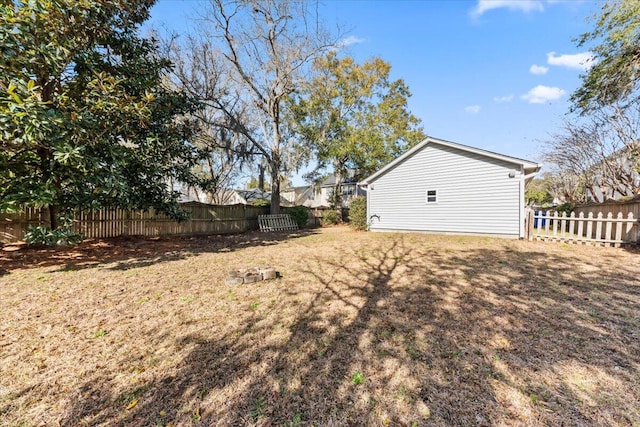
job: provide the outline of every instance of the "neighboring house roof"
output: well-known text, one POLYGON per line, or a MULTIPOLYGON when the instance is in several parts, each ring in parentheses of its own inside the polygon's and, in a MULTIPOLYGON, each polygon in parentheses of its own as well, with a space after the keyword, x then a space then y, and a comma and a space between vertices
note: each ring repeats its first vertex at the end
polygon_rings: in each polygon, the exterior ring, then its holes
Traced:
MULTIPOLYGON (((322 187, 333 186, 337 185, 336 184, 336 178, 335 174, 330 174, 321 184, 322 187)), ((358 180, 353 177, 353 171, 350 171, 350 176, 342 178, 342 185, 353 184, 357 184, 358 180)))
POLYGON ((265 200, 269 201, 272 193, 265 191, 263 192, 257 189, 246 190, 236 189, 228 189, 219 189, 216 193, 216 203, 224 205, 241 203, 242 204, 251 204, 259 200, 265 200))
POLYGON ((271 193, 266 191, 262 191, 258 189, 251 189, 249 190, 234 190, 238 196, 244 199, 247 204, 249 204, 259 200, 270 200, 271 196, 271 193))
POLYGON ((514 157, 504 155, 481 149, 432 137, 427 138, 397 158, 386 165, 376 172, 360 182, 360 185, 367 185, 379 178, 381 176, 418 152, 428 145, 433 144, 449 147, 490 158, 499 160, 518 165, 523 167, 525 175, 529 175, 534 174, 540 170, 541 165, 535 162, 530 161, 514 157))

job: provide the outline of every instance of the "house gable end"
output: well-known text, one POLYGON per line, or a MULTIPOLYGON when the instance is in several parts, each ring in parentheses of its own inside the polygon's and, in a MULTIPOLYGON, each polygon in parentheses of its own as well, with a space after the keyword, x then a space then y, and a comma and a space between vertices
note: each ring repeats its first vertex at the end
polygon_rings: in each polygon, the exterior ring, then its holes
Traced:
POLYGON ((537 163, 476 148, 444 140, 429 137, 415 146, 364 180, 360 182, 360 185, 366 185, 370 184, 385 174, 397 167, 423 150, 428 146, 438 146, 448 147, 464 152, 470 153, 475 155, 479 158, 485 157, 489 159, 501 161, 512 165, 517 169, 523 168, 523 170, 526 174, 538 172, 541 166, 537 163))

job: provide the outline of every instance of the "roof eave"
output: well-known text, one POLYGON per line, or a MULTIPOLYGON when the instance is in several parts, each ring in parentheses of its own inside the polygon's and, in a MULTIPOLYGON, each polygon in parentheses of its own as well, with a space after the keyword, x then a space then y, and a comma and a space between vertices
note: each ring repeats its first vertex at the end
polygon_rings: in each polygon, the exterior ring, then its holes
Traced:
POLYGON ((522 166, 525 170, 531 170, 535 172, 539 171, 541 167, 539 164, 522 159, 491 152, 489 151, 452 142, 432 137, 428 137, 406 152, 389 163, 373 174, 357 184, 365 187, 366 186, 407 158, 411 157, 416 152, 420 150, 430 143, 437 144, 477 154, 487 157, 522 166))

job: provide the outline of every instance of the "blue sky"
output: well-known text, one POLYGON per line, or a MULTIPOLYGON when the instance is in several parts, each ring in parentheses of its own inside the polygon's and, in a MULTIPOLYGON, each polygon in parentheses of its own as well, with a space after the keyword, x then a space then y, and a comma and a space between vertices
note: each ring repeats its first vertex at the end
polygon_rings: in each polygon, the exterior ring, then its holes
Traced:
MULTIPOLYGON (((559 130, 569 109, 568 98, 578 86, 589 54, 586 48, 578 48, 573 40, 593 27, 588 18, 598 12, 602 2, 573 0, 566 1, 534 0, 458 0, 402 1, 329 0, 321 3, 320 14, 326 26, 331 28, 338 24, 349 30, 345 37, 348 52, 361 62, 375 55, 392 64, 392 77, 404 79, 413 94, 409 104, 411 111, 422 120, 425 131, 431 136, 531 160, 539 160, 540 142, 559 130)), ((178 32, 188 31, 190 19, 204 2, 193 0, 160 0, 152 12, 151 26, 164 26, 178 32)))

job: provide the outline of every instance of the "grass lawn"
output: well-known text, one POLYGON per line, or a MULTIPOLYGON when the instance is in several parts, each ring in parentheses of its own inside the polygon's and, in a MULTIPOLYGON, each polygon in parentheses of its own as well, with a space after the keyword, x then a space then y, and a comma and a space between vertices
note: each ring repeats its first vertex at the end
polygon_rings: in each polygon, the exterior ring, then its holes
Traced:
POLYGON ((338 227, 291 235, 254 233, 241 236, 97 241, 66 249, 38 250, 6 246, 0 252, 0 426, 152 425, 367 426, 416 426, 587 425, 640 426, 640 254, 626 250, 470 237, 355 232, 338 227), (275 266, 282 278, 245 285, 225 285, 228 270, 256 266, 275 266))

